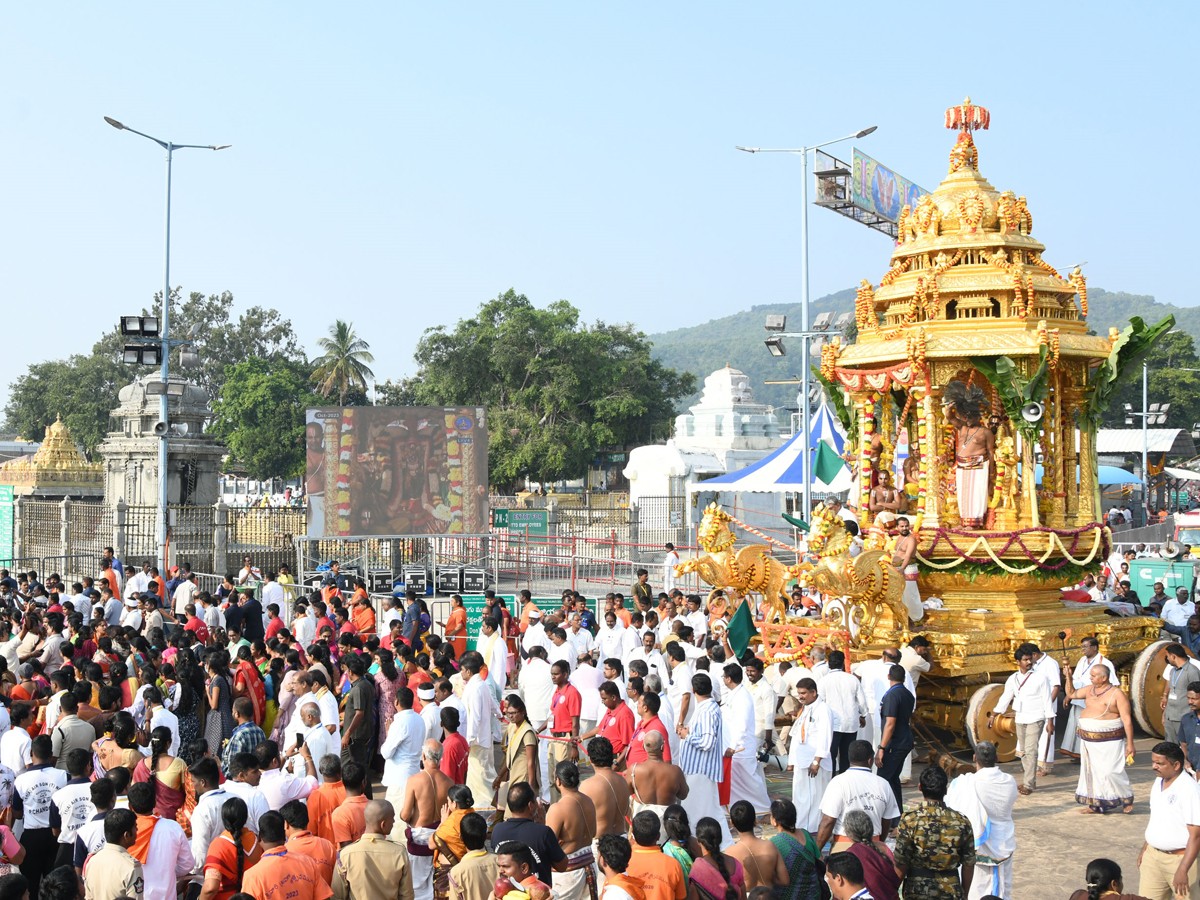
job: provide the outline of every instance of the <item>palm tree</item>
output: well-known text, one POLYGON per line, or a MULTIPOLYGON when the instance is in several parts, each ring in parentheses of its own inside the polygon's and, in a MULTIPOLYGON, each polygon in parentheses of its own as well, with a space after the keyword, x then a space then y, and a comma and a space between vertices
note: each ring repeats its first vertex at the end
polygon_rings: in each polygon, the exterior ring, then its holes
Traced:
POLYGON ((374 374, 367 364, 374 361, 373 356, 369 351, 369 344, 356 336, 351 323, 338 320, 329 328, 329 336, 319 339, 318 346, 323 353, 315 362, 316 368, 311 378, 317 382, 319 393, 328 398, 336 391, 340 405, 344 406, 349 392, 357 388, 365 394, 368 380, 373 380, 374 374))

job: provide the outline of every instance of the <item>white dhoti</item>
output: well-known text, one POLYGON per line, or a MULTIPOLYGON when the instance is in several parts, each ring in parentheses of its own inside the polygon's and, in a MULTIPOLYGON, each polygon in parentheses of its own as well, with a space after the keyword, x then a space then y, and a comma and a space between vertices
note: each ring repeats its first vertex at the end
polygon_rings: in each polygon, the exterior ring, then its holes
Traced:
POLYGON ((908 612, 909 617, 914 621, 922 620, 924 612, 918 585, 918 564, 910 563, 904 570, 905 583, 904 587, 903 600, 908 612))
POLYGON ((1016 848, 1015 827, 1010 814, 1000 818, 991 818, 986 809, 1011 811, 1012 780, 992 768, 958 777, 950 785, 945 800, 947 806, 965 815, 970 822, 975 836, 976 856, 973 881, 967 900, 977 900, 990 895, 1006 898, 1012 897, 1012 860, 1016 848))
POLYGON ((538 740, 538 755, 540 771, 539 785, 540 789, 539 799, 544 803, 549 804, 550 800, 550 771, 549 756, 550 740, 538 740))
POLYGON ((832 778, 832 772, 820 766, 815 776, 809 776, 809 767, 796 765, 793 774, 792 797, 797 813, 797 825, 813 834, 817 833, 822 817, 820 806, 822 798, 832 778))
POLYGON ((592 846, 588 845, 567 855, 567 871, 552 873, 553 900, 598 900, 599 890, 597 876, 598 871, 592 846))
POLYGON ((1050 734, 1043 730, 1039 738, 1038 755, 1038 767, 1047 771, 1052 771, 1056 754, 1055 735, 1050 734))
POLYGON ((660 844, 664 842, 667 838, 664 827, 662 823, 663 817, 668 805, 653 804, 643 803, 635 799, 631 799, 630 812, 631 819, 639 813, 645 811, 653 812, 659 819, 660 824, 659 839, 660 844))
POLYGON ((757 815, 766 815, 770 810, 771 800, 767 792, 763 766, 755 756, 735 756, 731 760, 731 778, 730 793, 731 803, 741 799, 751 803, 757 815))
POLYGON ((1102 812, 1132 804, 1134 799, 1132 787, 1125 771, 1126 759, 1126 747, 1124 726, 1120 720, 1100 720, 1080 717, 1077 733, 1080 739, 1080 776, 1076 791, 1076 802, 1102 812))
POLYGON ((720 805, 717 783, 705 775, 694 773, 686 776, 689 787, 689 795, 680 802, 688 815, 689 823, 693 831, 700 818, 707 817, 713 818, 720 824, 722 832, 721 848, 725 849, 734 842, 728 824, 726 810, 720 805))
POLYGON ((436 829, 431 828, 403 826, 411 871, 414 900, 433 900, 433 852, 428 844, 436 829))
POLYGON ((1069 710, 1068 717, 1064 726, 1060 748, 1068 753, 1079 754, 1079 744, 1078 731, 1080 714, 1082 707, 1072 703, 1069 710))
POLYGON ((969 528, 980 528, 984 526, 987 511, 989 474, 990 466, 987 460, 981 457, 968 459, 959 459, 956 469, 956 484, 959 513, 962 526, 969 528))
POLYGON ((466 785, 470 790, 477 804, 487 805, 494 793, 493 784, 497 775, 491 745, 483 746, 473 745, 469 746, 466 785))
POLYGON ((1012 855, 1001 861, 982 856, 977 852, 973 879, 967 900, 980 900, 988 896, 1007 898, 1012 896, 1012 855))

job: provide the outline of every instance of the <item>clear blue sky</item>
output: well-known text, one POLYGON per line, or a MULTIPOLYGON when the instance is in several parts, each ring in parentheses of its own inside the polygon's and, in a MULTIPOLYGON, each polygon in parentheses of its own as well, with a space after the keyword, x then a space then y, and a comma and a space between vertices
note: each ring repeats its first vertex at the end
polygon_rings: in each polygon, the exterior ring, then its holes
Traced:
MULTIPOLYGON (((162 284, 163 155, 155 146, 107 127, 103 115, 180 143, 233 143, 230 151, 180 151, 175 164, 172 283, 192 292, 232 291, 240 308, 257 304, 282 309, 310 351, 335 317, 347 319, 373 344, 380 379, 412 373, 412 349, 424 327, 456 321, 510 286, 541 304, 568 298, 591 320, 628 321, 650 333, 799 295, 799 158, 738 154, 733 145, 788 146, 814 143, 877 124, 860 149, 930 189, 943 177, 953 135, 942 128, 943 110, 968 95, 993 111, 992 130, 978 138, 982 170, 996 187, 1026 195, 1049 260, 1059 267, 1086 260, 1091 285, 1193 303, 1194 204, 1178 192, 1180 166, 1196 153, 1194 4, 900 4, 724 3, 122 3, 112 4, 7 4, 0 16, 0 286, 8 328, 0 368, 0 396, 31 362, 85 351, 120 313, 138 310, 162 284)), ((887 239, 824 210, 811 210, 813 297, 881 276, 890 250, 887 239)))

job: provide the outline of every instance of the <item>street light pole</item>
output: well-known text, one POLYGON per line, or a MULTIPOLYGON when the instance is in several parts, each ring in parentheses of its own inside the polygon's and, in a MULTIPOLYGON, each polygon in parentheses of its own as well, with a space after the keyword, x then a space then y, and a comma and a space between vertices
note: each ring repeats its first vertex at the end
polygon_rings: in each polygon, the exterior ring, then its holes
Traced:
POLYGON ((168 436, 170 432, 168 390, 171 340, 169 335, 170 313, 170 292, 171 200, 173 153, 176 149, 207 149, 215 151, 225 149, 232 145, 203 145, 179 144, 154 137, 131 128, 105 115, 104 120, 117 130, 128 131, 154 142, 166 151, 165 247, 164 258, 164 285, 161 315, 160 348, 160 415, 161 433, 159 437, 158 464, 158 500, 156 514, 156 532, 157 554, 162 572, 167 572, 168 449, 168 436))
POLYGON ((1143 365, 1142 392, 1142 429, 1143 435, 1142 458, 1143 502, 1144 515, 1148 517, 1149 509, 1149 503, 1150 483, 1148 469, 1148 431, 1150 418, 1148 396, 1148 362, 1144 360, 1143 365))
POLYGON ((739 146, 735 149, 750 153, 771 152, 799 154, 802 158, 801 275, 801 331, 802 335, 800 407, 801 427, 806 445, 806 475, 803 487, 803 519, 808 522, 811 516, 812 498, 811 484, 810 409, 809 393, 810 387, 810 340, 808 214, 808 153, 823 147, 853 139, 860 139, 876 131, 878 126, 871 126, 855 133, 809 146, 797 148, 756 148, 739 146))

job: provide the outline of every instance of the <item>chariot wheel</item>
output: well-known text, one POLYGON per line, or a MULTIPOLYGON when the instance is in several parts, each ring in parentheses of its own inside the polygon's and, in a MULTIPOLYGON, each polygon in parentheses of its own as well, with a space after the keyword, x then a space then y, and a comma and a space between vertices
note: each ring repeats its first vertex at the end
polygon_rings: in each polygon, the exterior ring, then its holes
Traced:
POLYGON ((1172 642, 1160 640, 1146 647, 1134 660, 1130 677, 1130 694, 1133 716, 1140 728, 1148 734, 1160 738, 1164 736, 1163 718, 1161 702, 1168 686, 1165 672, 1168 666, 1166 658, 1166 647, 1172 642))
POLYGON ((1015 758, 1017 741, 1014 721, 1011 712, 996 717, 989 726, 988 715, 998 703, 1003 692, 1003 684, 988 684, 976 690, 970 697, 965 721, 968 739, 972 749, 981 741, 990 741, 996 745, 998 761, 1007 762, 1015 758))

